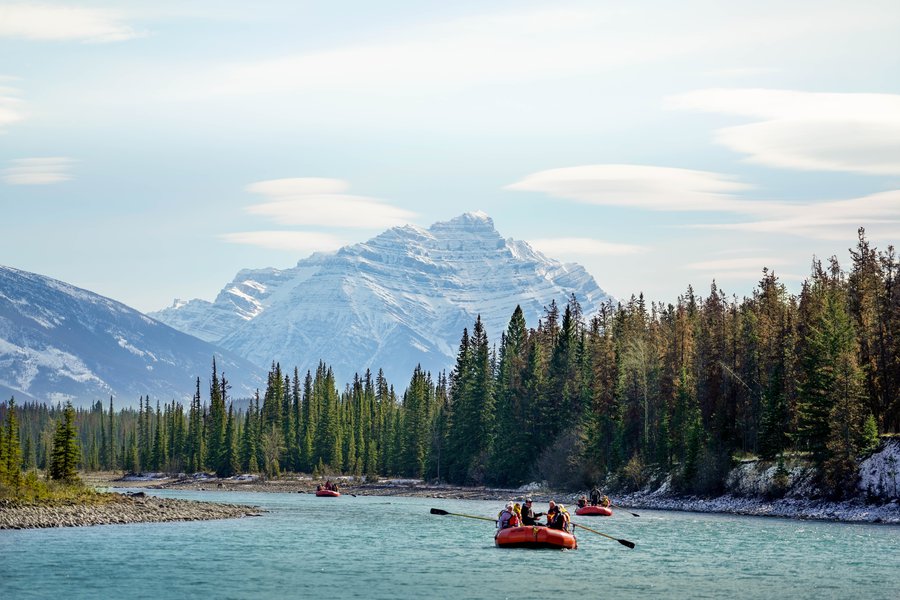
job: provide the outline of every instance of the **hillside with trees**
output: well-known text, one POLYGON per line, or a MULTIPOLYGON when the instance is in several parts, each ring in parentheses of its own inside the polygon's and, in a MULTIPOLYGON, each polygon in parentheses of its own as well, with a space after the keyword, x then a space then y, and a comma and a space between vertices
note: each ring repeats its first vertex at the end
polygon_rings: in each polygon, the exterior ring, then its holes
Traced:
POLYGON ((765 270, 752 296, 729 297, 714 281, 704 296, 690 288, 673 303, 647 303, 641 295, 619 303, 606 302, 598 313, 586 318, 574 296, 561 305, 551 303, 538 323, 529 325, 517 306, 506 329, 491 340, 480 319, 462 333, 456 363, 450 373, 430 373, 416 367, 401 393, 380 373, 364 372, 340 389, 328 364, 302 374, 273 363, 264 392, 236 403, 224 374, 213 363, 209 386, 204 390, 198 377, 191 405, 141 398, 138 409, 115 409, 113 399, 83 410, 34 404, 0 409, 5 427, 0 443, 3 471, 68 468, 52 450, 61 425, 72 410, 80 450, 79 467, 88 470, 211 472, 224 476, 256 471, 274 478, 285 472, 421 477, 454 483, 512 486, 539 479, 573 490, 615 473, 638 485, 649 468, 670 472, 677 489, 683 493, 718 494, 736 457, 756 456, 774 462, 787 455, 807 457, 820 471, 822 489, 839 498, 853 488, 858 458, 876 446, 879 434, 900 432, 900 264, 892 247, 882 252, 870 247, 861 229, 848 273, 834 260, 815 261, 797 296, 789 293, 774 272, 765 270))

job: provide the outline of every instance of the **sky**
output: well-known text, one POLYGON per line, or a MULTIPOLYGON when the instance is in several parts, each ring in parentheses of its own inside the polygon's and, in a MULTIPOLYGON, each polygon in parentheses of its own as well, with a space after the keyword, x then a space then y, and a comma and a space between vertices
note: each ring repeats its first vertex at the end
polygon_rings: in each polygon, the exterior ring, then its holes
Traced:
POLYGON ((0 264, 64 280, 147 312, 167 307, 175 298, 211 300, 243 268, 290 267, 309 254, 367 240, 389 227, 409 223, 425 227, 469 211, 485 211, 503 236, 527 241, 553 259, 583 264, 605 291, 620 299, 641 292, 649 299, 672 302, 691 285, 703 296, 714 279, 728 294, 749 295, 767 266, 796 292, 815 258, 837 256, 846 267, 860 226, 878 249, 900 241, 900 4, 895 1, 685 2, 367 1, 20 2, 0 0, 0 264))

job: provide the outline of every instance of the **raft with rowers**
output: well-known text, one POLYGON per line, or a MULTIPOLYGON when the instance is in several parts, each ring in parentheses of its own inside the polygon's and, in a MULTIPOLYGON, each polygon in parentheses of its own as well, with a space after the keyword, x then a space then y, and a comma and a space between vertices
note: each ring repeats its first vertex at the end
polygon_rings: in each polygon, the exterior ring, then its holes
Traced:
POLYGON ((570 515, 564 506, 551 500, 546 515, 546 524, 540 524, 537 519, 546 513, 534 513, 533 502, 531 498, 526 498, 523 506, 518 503, 509 502, 499 513, 497 523, 498 530, 495 536, 495 544, 500 547, 558 548, 577 549, 577 541, 570 529, 570 515))

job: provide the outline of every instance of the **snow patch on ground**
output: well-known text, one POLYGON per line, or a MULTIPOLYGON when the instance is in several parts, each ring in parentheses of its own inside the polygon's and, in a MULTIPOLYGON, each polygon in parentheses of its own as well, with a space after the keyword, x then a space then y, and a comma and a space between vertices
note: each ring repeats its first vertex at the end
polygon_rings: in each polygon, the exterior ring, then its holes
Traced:
POLYGON ((125 338, 120 335, 119 334, 116 338, 118 344, 121 348, 125 349, 135 355, 141 357, 145 357, 146 353, 128 342, 125 338))

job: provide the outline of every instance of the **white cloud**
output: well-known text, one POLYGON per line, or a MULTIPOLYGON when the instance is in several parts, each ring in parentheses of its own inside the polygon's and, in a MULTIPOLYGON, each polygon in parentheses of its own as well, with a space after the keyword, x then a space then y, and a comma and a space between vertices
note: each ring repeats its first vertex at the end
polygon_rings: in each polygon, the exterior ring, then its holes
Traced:
POLYGON ((694 225, 699 228, 796 235, 815 239, 844 240, 862 226, 879 238, 900 237, 900 190, 887 191, 859 198, 813 202, 785 202, 741 199, 734 194, 750 187, 728 176, 716 173, 664 167, 629 165, 589 165, 578 167, 554 169, 533 174, 506 188, 514 190, 543 192, 555 197, 590 204, 628 207, 648 210, 724 212, 747 217, 744 222, 694 225))
MULTIPOLYGON (((25 116, 24 109, 24 103, 19 97, 20 90, 10 87, 0 86, 0 134, 4 133, 4 128, 9 125, 24 120, 25 116)), ((11 78, 0 77, 0 82, 11 78)))
POLYGON ((44 157, 42 158, 32 158, 16 159, 10 162, 14 165, 3 170, 0 176, 8 185, 40 185, 60 183, 71 179, 71 167, 75 161, 65 157, 44 157))
POLYGON ((701 261, 687 264, 681 268, 694 271, 705 278, 721 281, 748 281, 759 280, 762 276, 763 267, 772 272, 776 273, 781 280, 803 280, 804 276, 793 273, 780 271, 782 267, 796 267, 796 261, 782 257, 762 255, 760 256, 740 257, 725 259, 701 261))
POLYGON ((427 94, 431 90, 564 78, 574 75, 591 75, 623 67, 662 62, 693 55, 709 56, 721 49, 739 49, 760 44, 763 37, 770 44, 781 41, 792 43, 805 34, 823 35, 835 31, 865 30, 891 20, 875 7, 862 6, 851 12, 839 5, 809 7, 780 5, 773 7, 704 6, 704 10, 686 10, 680 5, 618 6, 583 3, 566 6, 527 8, 517 11, 479 14, 442 22, 418 23, 412 28, 391 30, 389 37, 365 39, 355 44, 227 65, 202 82, 201 89, 217 93, 247 93, 320 90, 373 91, 394 95, 400 87, 404 93, 427 94))
POLYGON ((251 214, 267 217, 282 225, 296 225, 363 228, 367 229, 391 227, 407 223, 415 217, 414 213, 392 206, 374 198, 337 193, 347 189, 350 185, 340 180, 317 178, 290 178, 257 182, 246 187, 247 191, 268 197, 269 202, 248 206, 245 210, 251 214))
POLYGON ((900 95, 853 93, 816 93, 786 90, 754 89, 706 89, 668 98, 666 104, 669 108, 728 114, 759 119, 753 123, 719 129, 715 138, 717 142, 737 152, 748 155, 750 162, 774 167, 807 170, 841 171, 881 175, 900 175, 900 95))
POLYGON ((293 231, 279 231, 259 231, 230 233, 221 235, 220 238, 230 243, 256 246, 269 249, 301 252, 332 251, 344 246, 347 242, 331 234, 315 232, 293 231))
POLYGON ((589 238, 543 238, 528 241, 530 245, 541 252, 549 256, 582 255, 607 256, 617 256, 638 254, 648 252, 649 248, 639 245, 616 243, 589 238))
POLYGON ((325 178, 310 178, 286 178, 256 182, 245 187, 246 191, 257 194, 276 197, 311 194, 335 194, 343 192, 349 189, 349 184, 341 180, 325 178))
POLYGON ((749 77, 761 75, 767 75, 777 73, 781 71, 781 69, 770 67, 735 67, 731 68, 725 68, 713 69, 703 72, 710 77, 727 78, 734 78, 749 77))
POLYGON ((138 37, 138 33, 125 23, 120 15, 112 11, 91 8, 45 4, 17 3, 0 6, 0 37, 50 41, 77 40, 87 42, 115 42, 138 37))
POLYGON ((729 176, 713 172, 654 166, 619 164, 599 164, 548 170, 528 175, 522 180, 505 187, 512 190, 544 192, 552 196, 589 204, 622 206, 652 210, 697 211, 759 212, 766 209, 766 203, 739 200, 734 194, 752 187, 729 176))
POLYGON ((853 199, 802 204, 784 205, 777 215, 769 215, 761 220, 737 223, 701 225, 694 226, 700 228, 744 231, 762 233, 796 235, 817 239, 842 241, 852 237, 858 227, 865 227, 871 239, 885 239, 893 243, 900 235, 900 190, 891 190, 853 199))
POLYGON ((696 262, 685 265, 687 269, 703 271, 726 271, 743 270, 767 267, 789 264, 784 258, 770 257, 747 257, 704 261, 696 262))

